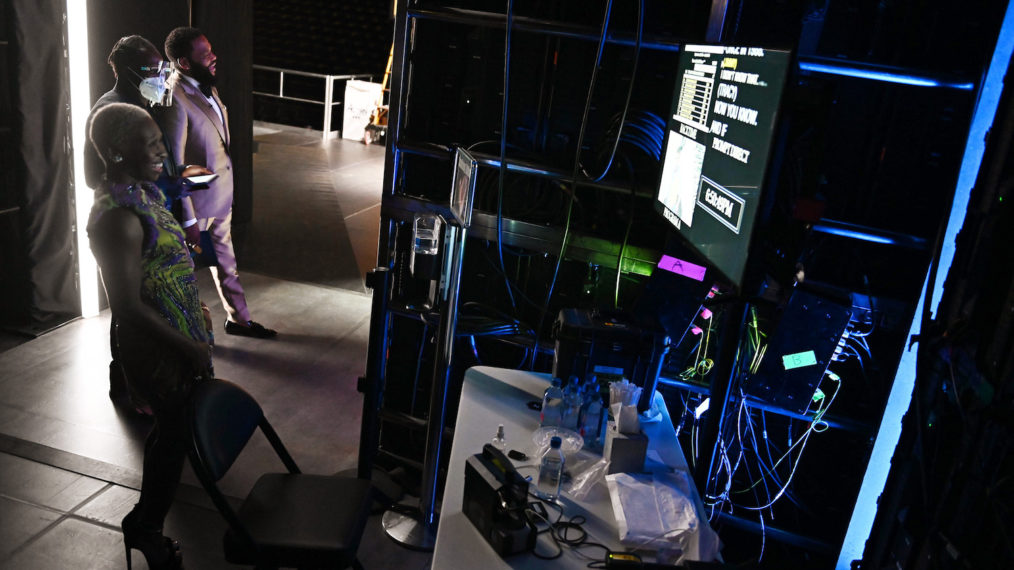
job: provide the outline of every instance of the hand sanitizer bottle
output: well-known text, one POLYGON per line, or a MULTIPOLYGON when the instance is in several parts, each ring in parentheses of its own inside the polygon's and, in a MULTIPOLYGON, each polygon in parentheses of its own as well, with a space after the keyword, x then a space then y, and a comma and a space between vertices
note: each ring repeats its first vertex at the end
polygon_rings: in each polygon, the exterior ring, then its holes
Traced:
POLYGON ((493 446, 497 449, 501 451, 506 451, 506 444, 504 434, 504 428, 503 424, 499 424, 496 435, 491 442, 493 446))
POLYGON ((559 495, 565 460, 561 447, 561 437, 555 436, 550 439, 550 448, 546 451, 541 460, 537 483, 536 493, 540 498, 551 501, 556 499, 559 495))

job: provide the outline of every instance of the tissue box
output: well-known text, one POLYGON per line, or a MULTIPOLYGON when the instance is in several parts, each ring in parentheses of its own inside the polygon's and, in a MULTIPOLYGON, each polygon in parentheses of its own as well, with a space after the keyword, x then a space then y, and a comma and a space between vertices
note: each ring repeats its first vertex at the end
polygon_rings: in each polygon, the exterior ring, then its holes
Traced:
POLYGON ((642 431, 635 434, 627 434, 619 433, 614 421, 609 421, 607 425, 603 454, 603 458, 609 461, 609 466, 607 474, 620 473, 639 473, 643 471, 648 443, 648 438, 642 431))

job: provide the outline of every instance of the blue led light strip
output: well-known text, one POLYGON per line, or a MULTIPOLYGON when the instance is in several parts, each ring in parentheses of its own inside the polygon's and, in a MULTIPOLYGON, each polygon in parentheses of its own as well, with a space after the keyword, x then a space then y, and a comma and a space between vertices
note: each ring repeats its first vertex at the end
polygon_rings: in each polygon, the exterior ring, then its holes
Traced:
POLYGON ((829 234, 867 242, 907 247, 917 249, 927 249, 927 243, 925 239, 915 236, 880 230, 832 220, 824 219, 810 227, 815 232, 829 234))
POLYGON ((893 239, 888 237, 867 232, 862 232, 839 227, 834 227, 820 224, 816 224, 812 226, 814 232, 826 233, 868 242, 892 245, 898 243, 893 239))
POLYGON ((976 86, 975 82, 947 80, 930 76, 910 74, 881 69, 871 66, 860 66, 852 64, 809 61, 801 59, 798 66, 801 70, 832 75, 846 76, 907 85, 926 87, 939 87, 963 90, 973 90, 976 86))

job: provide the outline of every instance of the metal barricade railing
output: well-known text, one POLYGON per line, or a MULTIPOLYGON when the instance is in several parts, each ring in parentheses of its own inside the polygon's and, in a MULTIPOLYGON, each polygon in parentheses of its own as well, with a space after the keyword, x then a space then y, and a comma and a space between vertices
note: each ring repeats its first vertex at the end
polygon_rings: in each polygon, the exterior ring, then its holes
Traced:
POLYGON ((331 136, 331 129, 333 110, 334 105, 339 104, 334 98, 335 92, 334 86, 336 81, 360 80, 373 81, 373 74, 358 74, 336 75, 321 74, 260 65, 253 65, 254 71, 264 71, 278 73, 278 89, 276 93, 253 90, 254 95, 262 96, 291 101, 323 105, 324 109, 323 120, 323 141, 328 140, 331 136), (285 94, 285 75, 315 78, 324 80, 324 96, 322 100, 310 99, 292 96, 285 94))

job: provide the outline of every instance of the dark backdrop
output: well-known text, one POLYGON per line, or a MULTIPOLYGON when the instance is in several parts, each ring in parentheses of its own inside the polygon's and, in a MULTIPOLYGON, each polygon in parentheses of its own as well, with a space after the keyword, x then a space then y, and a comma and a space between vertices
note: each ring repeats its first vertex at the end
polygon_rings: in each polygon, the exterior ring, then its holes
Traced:
MULTIPOLYGON (((17 231, 5 231, 5 243, 2 249, 4 271, 14 268, 20 275, 0 280, 0 293, 11 301, 2 305, 0 325, 39 334, 80 314, 73 203, 71 144, 69 140, 69 81, 65 49, 64 0, 12 0, 4 17, 6 45, 5 64, 10 86, 9 106, 4 103, 2 127, 10 126, 10 136, 4 138, 4 162, 13 165, 12 172, 4 174, 1 201, 17 220, 17 231)), ((252 207, 252 103, 251 99, 252 31, 252 0, 165 0, 159 3, 139 0, 90 0, 88 4, 91 89, 92 102, 115 83, 106 59, 114 42, 123 35, 140 34, 161 48, 167 33, 176 26, 191 24, 205 31, 219 56, 220 92, 229 109, 232 134, 231 152, 235 168, 235 220, 238 226, 250 220, 252 207)))
POLYGON ((140 35, 151 41, 161 52, 165 38, 174 27, 189 24, 190 1, 186 0, 164 0, 160 2, 147 2, 140 0, 88 0, 90 72, 91 80, 91 98, 93 102, 114 85, 114 76, 106 60, 114 43, 121 37, 134 34, 140 35))
POLYGON ((138 34, 147 38, 163 52, 164 38, 177 26, 192 25, 205 32, 218 58, 218 83, 220 94, 229 111, 231 135, 231 152, 234 168, 235 191, 234 224, 250 221, 252 208, 252 31, 253 23, 252 0, 165 0, 159 3, 140 0, 89 0, 89 39, 92 101, 112 87, 114 79, 106 60, 113 43, 122 36, 138 34))
POLYGON ((9 16, 12 29, 9 60, 12 83, 12 128, 14 199, 20 208, 18 218, 25 272, 23 298, 27 306, 13 316, 10 325, 20 328, 26 325, 28 332, 40 332, 57 325, 80 313, 75 260, 73 190, 70 186, 71 161, 67 151, 69 147, 69 97, 63 23, 64 2, 60 0, 14 0, 9 16))
POLYGON ((391 47, 393 24, 393 2, 386 0, 253 0, 254 28, 258 40, 254 46, 255 64, 326 74, 374 74, 378 83, 384 72, 391 47))
POLYGON ((253 14, 251 0, 193 0, 193 25, 205 32, 218 58, 217 68, 219 92, 229 111, 230 128, 231 132, 230 153, 233 159, 235 191, 233 222, 241 226, 252 219, 252 185, 253 145, 252 130, 253 112, 252 89, 253 14))

